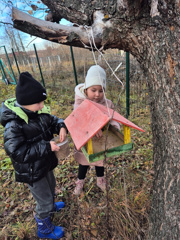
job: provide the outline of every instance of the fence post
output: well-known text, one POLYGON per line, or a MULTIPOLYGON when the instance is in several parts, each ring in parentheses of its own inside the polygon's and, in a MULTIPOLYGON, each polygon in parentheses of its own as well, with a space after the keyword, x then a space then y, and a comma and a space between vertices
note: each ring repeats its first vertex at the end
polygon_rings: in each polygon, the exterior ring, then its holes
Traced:
POLYGON ((42 74, 41 67, 39 61, 38 54, 37 53, 35 44, 33 44, 36 56, 36 57, 38 64, 40 72, 43 85, 45 88, 45 84, 44 79, 42 74))
POLYGON ((5 51, 6 57, 8 61, 8 63, 10 67, 12 73, 11 77, 15 83, 16 85, 16 81, 15 74, 14 73, 9 59, 6 48, 5 46, 0 46, 0 48, 3 47, 5 51))
POLYGON ((1 59, 1 63, 4 68, 5 66, 5 68, 9 75, 13 80, 15 82, 9 82, 6 78, 4 79, 8 81, 8 83, 12 84, 16 84, 16 82, 14 78, 9 71, 1 59))
POLYGON ((15 75, 12 68, 9 58, 7 52, 5 45, 4 47, 5 53, 10 67, 13 77, 14 82, 15 80, 15 85, 17 83, 16 80, 15 75))
POLYGON ((6 74, 3 67, 1 59, 0 60, 0 65, 2 73, 2 77, 5 83, 6 83, 6 78, 7 80, 6 75, 6 74))
POLYGON ((19 75, 20 73, 20 72, 17 60, 13 49, 12 47, 12 51, 15 61, 18 71, 19 75))
POLYGON ((126 52, 126 117, 127 119, 130 113, 130 110, 129 107, 130 109, 129 98, 130 91, 129 86, 129 71, 130 65, 129 52, 126 52))
POLYGON ((75 64, 73 52, 72 46, 70 46, 71 56, 73 65, 73 69, 75 78, 75 82, 77 86, 78 84, 77 77, 75 64))

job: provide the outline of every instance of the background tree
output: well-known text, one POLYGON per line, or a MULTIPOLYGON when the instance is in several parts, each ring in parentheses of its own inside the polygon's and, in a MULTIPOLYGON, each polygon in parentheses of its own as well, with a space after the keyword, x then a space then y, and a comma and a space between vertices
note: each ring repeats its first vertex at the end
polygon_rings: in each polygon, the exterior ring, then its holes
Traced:
POLYGON ((180 142, 179 138, 180 128, 180 65, 179 61, 180 57, 180 24, 179 20, 180 14, 180 0, 139 0, 135 1, 131 0, 93 1, 79 1, 41 0, 49 8, 54 19, 59 19, 64 18, 72 22, 73 26, 65 26, 55 23, 35 19, 28 15, 13 9, 13 19, 14 27, 24 32, 58 43, 80 47, 90 47, 92 42, 93 48, 104 50, 111 48, 117 48, 129 52, 137 59, 141 66, 147 79, 147 83, 149 90, 150 99, 149 100, 152 118, 152 126, 154 150, 154 169, 155 173, 154 180, 152 205, 150 217, 150 224, 149 239, 180 239, 180 186, 179 179, 180 165, 179 161, 180 157, 180 142))
POLYGON ((41 17, 39 18, 45 17, 46 13, 47 7, 39 1, 28 1, 24 0, 20 1, 14 1, 0 0, 0 13, 1 17, 0 22, 0 45, 4 45, 6 42, 6 46, 7 50, 11 52, 11 48, 19 53, 19 51, 22 51, 26 54, 27 49, 26 48, 29 44, 31 41, 38 42, 38 39, 35 41, 35 37, 31 38, 32 35, 30 36, 20 31, 18 31, 13 28, 11 13, 12 6, 19 8, 24 12, 31 14, 35 17, 41 17), (35 12, 36 8, 38 8, 39 12, 35 12), (34 6, 33 2, 37 3, 34 6))

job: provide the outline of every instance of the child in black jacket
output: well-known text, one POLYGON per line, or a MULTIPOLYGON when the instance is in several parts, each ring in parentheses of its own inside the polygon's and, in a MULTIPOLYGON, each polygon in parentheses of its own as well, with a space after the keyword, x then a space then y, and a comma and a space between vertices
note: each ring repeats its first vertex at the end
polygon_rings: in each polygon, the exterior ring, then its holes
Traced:
POLYGON ((4 136, 4 145, 6 153, 10 156, 15 170, 15 175, 16 181, 26 183, 28 186, 37 204, 35 209, 36 213, 35 217, 38 228, 38 237, 42 238, 59 239, 64 235, 63 227, 54 226, 51 222, 51 212, 58 211, 65 206, 64 202, 58 202, 54 203, 55 188, 56 184, 53 170, 57 165, 58 161, 54 152, 59 150, 59 148, 54 141, 51 141, 53 134, 59 134, 61 142, 65 140, 67 133, 67 129, 63 120, 51 115, 48 108, 44 104, 44 100, 47 98, 46 91, 41 84, 37 81, 28 72, 24 72, 20 74, 16 89, 16 98, 9 99, 2 103, 0 111, 0 122, 5 127, 4 136))

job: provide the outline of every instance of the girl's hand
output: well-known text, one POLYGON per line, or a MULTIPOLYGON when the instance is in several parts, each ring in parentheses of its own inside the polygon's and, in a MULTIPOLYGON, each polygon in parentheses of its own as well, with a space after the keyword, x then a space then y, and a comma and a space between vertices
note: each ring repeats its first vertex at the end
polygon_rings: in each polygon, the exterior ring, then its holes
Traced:
POLYGON ((62 142, 66 139, 67 135, 67 132, 65 128, 61 128, 60 130, 59 137, 59 141, 62 142))
POLYGON ((56 145, 57 144, 53 141, 50 141, 51 149, 51 151, 59 151, 60 147, 56 145))
POLYGON ((96 134, 97 139, 98 138, 100 138, 104 135, 103 134, 102 130, 99 130, 96 134))

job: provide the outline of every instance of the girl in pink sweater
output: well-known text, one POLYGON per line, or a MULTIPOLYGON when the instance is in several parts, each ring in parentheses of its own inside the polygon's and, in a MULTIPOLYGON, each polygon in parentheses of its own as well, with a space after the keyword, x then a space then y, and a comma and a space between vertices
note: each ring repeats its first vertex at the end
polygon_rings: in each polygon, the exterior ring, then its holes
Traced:
MULTIPOLYGON (((93 65, 95 66, 91 66, 87 73, 85 80, 85 83, 77 85, 75 88, 75 98, 74 109, 76 109, 85 99, 89 99, 90 100, 108 107, 109 108, 113 109, 114 107, 113 103, 109 100, 104 98, 104 92, 106 89, 106 73, 104 69, 98 65, 93 65)), ((104 171, 103 160, 98 161, 93 163, 89 163, 84 155, 81 150, 79 152, 76 148, 75 151, 75 160, 79 163, 78 178, 76 182, 76 186, 74 192, 75 195, 79 195, 82 192, 85 178, 89 166, 95 166, 96 173, 97 179, 97 186, 103 191, 107 190, 106 189, 106 181, 104 177, 104 171)), ((120 129, 120 125, 116 122, 112 120, 110 122, 111 126, 112 125, 119 129, 120 129)), ((98 130, 100 131, 96 133, 96 137, 99 138, 103 136, 102 130, 98 130)))

